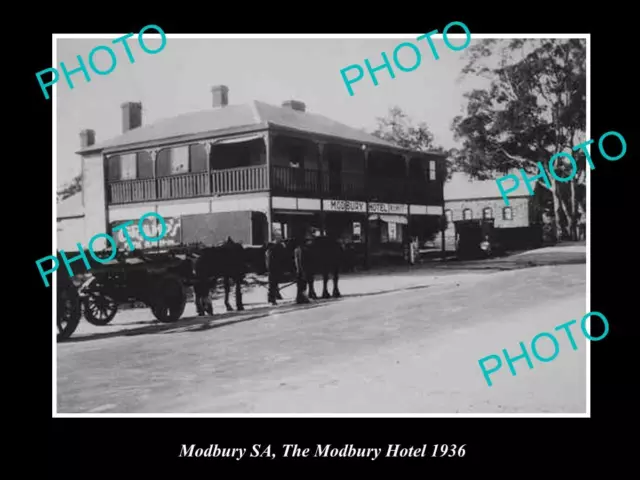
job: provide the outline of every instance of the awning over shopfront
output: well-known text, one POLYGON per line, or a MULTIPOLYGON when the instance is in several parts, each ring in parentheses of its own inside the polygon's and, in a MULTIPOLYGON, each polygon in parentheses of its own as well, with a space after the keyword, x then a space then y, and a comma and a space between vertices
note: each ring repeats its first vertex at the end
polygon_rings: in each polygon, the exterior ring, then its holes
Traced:
POLYGON ((379 220, 383 221, 387 223, 394 223, 407 225, 408 221, 405 216, 395 215, 378 214, 374 214, 369 216, 369 220, 379 220))

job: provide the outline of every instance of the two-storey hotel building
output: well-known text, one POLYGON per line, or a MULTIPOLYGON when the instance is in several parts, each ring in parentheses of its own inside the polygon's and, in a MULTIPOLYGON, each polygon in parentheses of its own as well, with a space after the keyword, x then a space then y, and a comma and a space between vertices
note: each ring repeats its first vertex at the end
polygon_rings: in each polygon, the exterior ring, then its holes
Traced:
POLYGON ((301 101, 287 101, 278 107, 257 101, 242 105, 229 104, 229 90, 225 85, 212 88, 213 104, 211 108, 143 125, 141 103, 122 104, 123 134, 110 140, 95 144, 95 131, 85 129, 81 134, 82 192, 68 201, 82 204, 83 226, 68 231, 72 238, 59 229, 59 248, 80 242, 84 245, 95 233, 108 232, 114 226, 152 211, 159 213, 171 224, 171 232, 163 244, 200 242, 212 244, 230 237, 245 244, 260 245, 275 238, 330 233, 366 246, 367 253, 404 244, 410 235, 422 238, 430 235, 443 212, 444 157, 440 154, 409 151, 360 130, 308 111, 301 101))

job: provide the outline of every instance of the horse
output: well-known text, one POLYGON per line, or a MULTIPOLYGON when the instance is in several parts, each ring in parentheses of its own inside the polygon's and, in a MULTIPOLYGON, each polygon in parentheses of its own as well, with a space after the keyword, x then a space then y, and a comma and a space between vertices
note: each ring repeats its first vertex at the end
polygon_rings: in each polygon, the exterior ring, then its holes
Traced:
POLYGON ((196 306, 198 315, 202 316, 206 312, 213 316, 213 310, 209 297, 210 290, 216 286, 218 278, 222 278, 225 292, 225 307, 228 312, 233 311, 229 298, 232 279, 235 285, 235 295, 236 311, 244 311, 242 296, 242 286, 247 269, 246 262, 246 252, 242 245, 233 241, 229 236, 226 241, 219 245, 205 248, 199 251, 199 256, 195 260, 194 265, 195 277, 193 282, 196 306))
POLYGON ((323 283, 322 299, 342 297, 338 287, 340 270, 344 262, 345 253, 344 248, 340 242, 334 238, 326 236, 320 236, 307 240, 302 246, 302 253, 304 277, 307 283, 309 294, 309 298, 314 300, 318 298, 314 287, 316 274, 321 275, 323 283), (329 295, 328 284, 330 274, 332 276, 333 290, 329 295))
MULTIPOLYGON (((296 299, 296 303, 308 303, 303 291, 308 289, 310 299, 318 299, 314 286, 316 275, 321 275, 323 280, 323 287, 322 298, 337 298, 341 296, 338 285, 340 270, 344 263, 344 249, 337 239, 325 236, 321 236, 302 241, 285 241, 280 254, 275 254, 277 251, 273 245, 268 246, 266 253, 269 265, 269 271, 276 273, 276 283, 280 281, 285 274, 295 274, 299 285, 296 299), (332 276, 333 284, 332 294, 329 294, 328 283, 330 274, 332 276), (299 262, 294 261, 296 249, 299 249, 299 262)), ((271 295, 268 301, 272 301, 271 295)))

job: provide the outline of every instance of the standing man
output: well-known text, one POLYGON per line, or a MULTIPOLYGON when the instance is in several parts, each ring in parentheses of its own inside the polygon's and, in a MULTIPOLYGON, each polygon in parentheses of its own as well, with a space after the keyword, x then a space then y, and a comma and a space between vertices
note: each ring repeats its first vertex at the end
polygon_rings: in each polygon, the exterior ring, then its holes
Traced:
POLYGON ((277 238, 275 242, 268 244, 265 253, 265 261, 268 272, 268 302, 273 305, 277 305, 277 300, 282 300, 279 290, 279 284, 282 277, 285 248, 280 238, 277 238))
POLYGON ((295 248, 294 251, 294 260, 296 275, 297 290, 296 299, 296 304, 302 304, 311 303, 305 294, 307 284, 305 272, 304 258, 306 252, 304 251, 305 247, 303 242, 299 236, 294 241, 295 248))
POLYGON ((416 237, 411 237, 410 243, 409 246, 409 261, 410 265, 415 265, 417 261, 419 253, 418 242, 418 238, 416 237))

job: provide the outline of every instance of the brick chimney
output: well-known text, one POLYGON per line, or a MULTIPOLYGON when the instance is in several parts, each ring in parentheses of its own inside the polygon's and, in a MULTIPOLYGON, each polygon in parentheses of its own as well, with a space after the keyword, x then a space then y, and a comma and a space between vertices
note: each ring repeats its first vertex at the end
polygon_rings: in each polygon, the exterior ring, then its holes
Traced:
POLYGON ((142 104, 138 102, 126 102, 121 105, 122 111, 122 126, 123 134, 132 129, 139 128, 142 124, 142 104))
POLYGON ((80 132, 80 142, 81 148, 85 148, 91 146, 95 144, 95 131, 91 129, 85 129, 80 132))
POLYGON ((301 112, 305 112, 306 110, 306 106, 304 102, 293 100, 289 100, 282 103, 282 107, 293 109, 293 110, 301 112))
POLYGON ((229 88, 224 85, 218 85, 211 88, 212 93, 212 103, 213 107, 224 107, 228 105, 228 98, 229 88))

